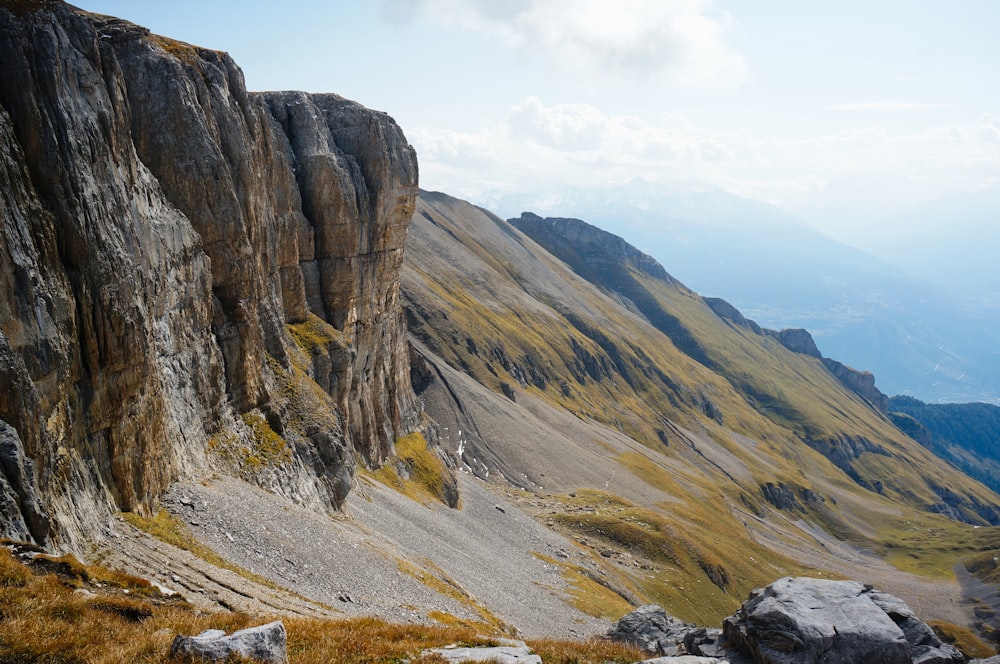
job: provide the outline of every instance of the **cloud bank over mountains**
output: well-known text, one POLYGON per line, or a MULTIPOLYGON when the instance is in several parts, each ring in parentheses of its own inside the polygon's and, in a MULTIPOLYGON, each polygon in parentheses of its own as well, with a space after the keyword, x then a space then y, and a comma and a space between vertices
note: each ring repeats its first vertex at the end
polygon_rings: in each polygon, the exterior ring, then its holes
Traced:
MULTIPOLYGON (((447 180, 460 195, 476 198, 490 188, 536 188, 567 183, 600 186, 640 177, 654 181, 681 178, 701 179, 738 194, 778 204, 794 211, 824 198, 826 190, 840 195, 839 185, 859 178, 881 183, 882 196, 921 202, 952 189, 980 190, 998 183, 1000 176, 1000 116, 985 114, 972 123, 938 126, 900 133, 876 126, 797 138, 758 135, 747 130, 716 130, 692 122, 679 113, 664 113, 655 124, 637 116, 610 114, 588 103, 549 104, 531 95, 512 107, 504 118, 474 131, 439 130, 417 126, 408 133, 421 158, 422 172, 427 181, 447 180)), ((870 201, 878 209, 879 200, 870 201)))
POLYGON ((623 0, 613 3, 596 0, 518 0, 500 3, 489 0, 387 0, 386 13, 401 21, 417 15, 443 25, 478 31, 504 45, 518 49, 527 56, 540 55, 561 74, 588 79, 624 75, 641 79, 659 80, 685 86, 718 85, 729 86, 744 82, 750 73, 745 60, 726 39, 733 18, 727 13, 714 10, 711 2, 704 0, 680 0, 668 3, 639 0, 623 0))

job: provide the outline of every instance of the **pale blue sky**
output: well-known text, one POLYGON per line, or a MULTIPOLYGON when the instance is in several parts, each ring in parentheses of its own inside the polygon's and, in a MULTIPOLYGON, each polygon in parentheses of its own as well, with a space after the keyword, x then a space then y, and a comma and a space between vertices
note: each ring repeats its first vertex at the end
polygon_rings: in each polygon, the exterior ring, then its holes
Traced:
POLYGON ((995 0, 842 0, 826 2, 783 0, 603 0, 408 0, 308 2, 79 0, 84 9, 128 18, 159 33, 233 54, 251 89, 299 89, 336 92, 393 115, 420 153, 422 186, 475 200, 488 190, 568 184, 599 186, 638 177, 665 182, 706 182, 746 196, 772 202, 842 237, 863 231, 872 220, 953 191, 975 190, 1000 185, 1000 3, 995 0))

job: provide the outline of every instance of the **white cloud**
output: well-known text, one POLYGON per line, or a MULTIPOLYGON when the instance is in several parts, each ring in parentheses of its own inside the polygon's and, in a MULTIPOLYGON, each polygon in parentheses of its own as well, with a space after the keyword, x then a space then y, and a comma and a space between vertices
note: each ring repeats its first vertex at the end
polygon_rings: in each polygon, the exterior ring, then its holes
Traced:
POLYGON ((886 112, 899 112, 918 111, 937 110, 949 108, 950 104, 915 102, 900 100, 876 100, 874 101, 854 102, 837 104, 830 107, 831 110, 840 111, 863 111, 886 112))
POLYGON ((727 13, 713 12, 711 0, 616 0, 506 0, 384 0, 385 5, 397 19, 419 15, 439 24, 482 32, 502 43, 533 55, 542 54, 562 73, 589 78, 601 73, 614 76, 628 75, 648 79, 663 79, 674 84, 689 86, 738 84, 747 78, 748 68, 742 57, 725 40, 732 19, 727 13))
POLYGON ((733 192, 778 204, 799 204, 821 194, 829 183, 848 179, 873 183, 888 178, 907 183, 912 195, 932 196, 956 189, 976 189, 996 183, 1000 167, 1000 116, 986 115, 971 123, 932 127, 909 133, 894 133, 878 127, 850 130, 795 139, 756 135, 743 131, 717 131, 693 124, 679 114, 665 114, 655 124, 634 116, 606 114, 590 104, 547 104, 532 96, 512 107, 507 117, 474 132, 439 131, 418 127, 407 132, 419 155, 423 184, 475 200, 485 191, 497 188, 527 191, 563 185, 600 186, 641 177, 655 182, 688 177, 703 180, 733 192))

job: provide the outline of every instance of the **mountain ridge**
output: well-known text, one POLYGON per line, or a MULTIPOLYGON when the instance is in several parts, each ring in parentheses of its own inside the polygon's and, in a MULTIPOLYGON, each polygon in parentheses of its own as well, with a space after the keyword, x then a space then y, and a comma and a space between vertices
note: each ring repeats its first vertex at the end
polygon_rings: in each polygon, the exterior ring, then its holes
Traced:
MULTIPOLYGON (((486 197, 496 208, 511 216, 529 210, 548 216, 577 217, 618 233, 655 257, 700 294, 723 297, 759 323, 772 328, 807 327, 829 355, 851 366, 874 371, 886 392, 912 395, 930 401, 989 401, 997 399, 995 381, 995 308, 991 309, 981 289, 965 289, 983 296, 981 304, 964 302, 961 292, 950 291, 944 278, 932 283, 914 276, 913 271, 940 274, 946 262, 933 263, 925 250, 924 261, 905 271, 896 265, 830 238, 772 206, 708 186, 676 185, 634 181, 620 185, 583 189, 569 187, 540 194, 517 192, 486 197)), ((951 253, 960 256, 966 240, 951 253)), ((982 272, 983 260, 976 259, 977 269, 982 272)), ((907 241, 901 235, 899 252, 907 241)))

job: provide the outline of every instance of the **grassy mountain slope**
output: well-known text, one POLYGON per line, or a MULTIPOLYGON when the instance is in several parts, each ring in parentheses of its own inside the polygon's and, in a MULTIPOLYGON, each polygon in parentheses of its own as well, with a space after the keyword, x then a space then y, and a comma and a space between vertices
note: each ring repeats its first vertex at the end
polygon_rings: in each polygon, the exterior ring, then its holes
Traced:
POLYGON ((880 493, 887 492, 906 502, 965 510, 955 516, 976 520, 977 514, 996 524, 997 513, 984 505, 984 495, 973 490, 963 502, 947 495, 952 489, 935 477, 936 460, 900 433, 889 420, 842 386, 822 365, 819 359, 800 353, 792 353, 773 338, 739 325, 720 325, 720 318, 695 294, 654 265, 649 258, 627 247, 615 247, 610 235, 576 220, 539 218, 526 215, 512 222, 569 264, 576 271, 607 293, 629 299, 651 324, 673 340, 677 347, 725 377, 756 409, 831 460, 859 485, 880 493), (590 267, 596 264, 604 266, 597 272, 590 267), (959 504, 949 506, 946 499, 959 504))
MULTIPOLYGON (((563 233, 563 245, 537 234, 551 252, 497 216, 446 195, 422 192, 408 237, 403 289, 410 331, 416 342, 415 380, 428 413, 441 424, 443 442, 473 474, 521 486, 525 503, 552 527, 571 533, 598 555, 634 557, 611 585, 623 598, 661 601, 681 615, 708 620, 735 607, 750 588, 775 575, 822 567, 852 573, 822 549, 829 535, 879 551, 906 568, 947 576, 961 555, 992 546, 994 528, 974 529, 928 512, 935 509, 984 526, 998 496, 938 460, 835 379, 817 359, 788 350, 775 339, 720 319, 701 299, 637 251, 592 228, 563 233), (684 587, 707 591, 698 608, 691 606, 684 587), (914 546, 914 533, 933 533, 914 546)), ((856 568, 859 579, 872 571, 856 568)))

